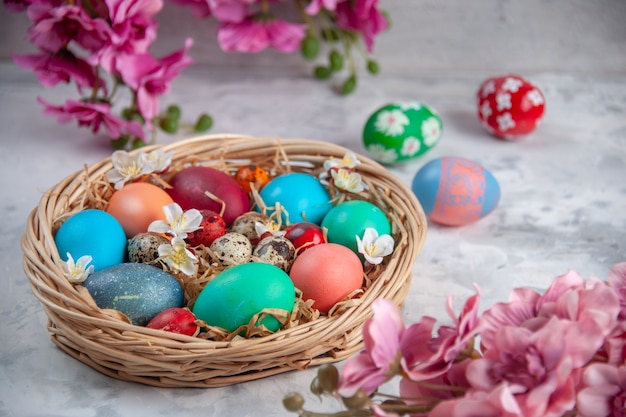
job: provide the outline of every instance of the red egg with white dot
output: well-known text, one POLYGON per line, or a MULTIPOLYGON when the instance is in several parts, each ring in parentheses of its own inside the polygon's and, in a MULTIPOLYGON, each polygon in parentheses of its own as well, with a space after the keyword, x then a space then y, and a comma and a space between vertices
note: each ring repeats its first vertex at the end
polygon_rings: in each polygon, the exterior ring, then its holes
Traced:
POLYGON ((531 82, 518 75, 512 74, 508 75, 489 78, 482 83, 477 92, 477 98, 478 116, 481 123, 486 130, 498 138, 510 140, 518 139, 533 132, 541 121, 545 111, 545 97, 539 88, 531 82))

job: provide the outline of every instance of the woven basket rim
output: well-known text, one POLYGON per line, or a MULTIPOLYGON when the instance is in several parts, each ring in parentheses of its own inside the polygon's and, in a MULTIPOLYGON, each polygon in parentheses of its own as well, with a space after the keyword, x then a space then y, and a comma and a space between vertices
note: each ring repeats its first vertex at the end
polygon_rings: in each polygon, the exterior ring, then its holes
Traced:
POLYGON ((382 274, 367 289, 362 302, 335 316, 325 316, 263 337, 220 342, 164 332, 128 324, 97 308, 91 299, 67 281, 63 275, 53 238, 52 223, 69 205, 74 204, 84 196, 84 179, 102 177, 112 166, 111 156, 67 176, 43 194, 39 203, 29 214, 26 229, 21 241, 24 270, 36 298, 41 302, 48 319, 48 327, 53 342, 68 354, 103 373, 116 378, 156 386, 188 386, 207 387, 228 385, 314 365, 342 360, 362 348, 361 326, 371 315, 369 307, 374 298, 390 298, 398 305, 403 304, 411 279, 412 267, 425 241, 427 222, 422 208, 410 189, 392 173, 372 159, 339 145, 310 139, 262 137, 233 134, 212 134, 198 136, 164 145, 152 145, 132 152, 145 152, 158 149, 174 152, 174 161, 192 155, 202 155, 215 163, 220 156, 226 160, 253 160, 259 156, 284 155, 289 163, 299 161, 319 165, 330 156, 340 158, 347 152, 353 152, 361 162, 357 171, 381 190, 371 191, 389 206, 389 214, 401 217, 396 226, 403 230, 400 256, 394 254, 382 274))

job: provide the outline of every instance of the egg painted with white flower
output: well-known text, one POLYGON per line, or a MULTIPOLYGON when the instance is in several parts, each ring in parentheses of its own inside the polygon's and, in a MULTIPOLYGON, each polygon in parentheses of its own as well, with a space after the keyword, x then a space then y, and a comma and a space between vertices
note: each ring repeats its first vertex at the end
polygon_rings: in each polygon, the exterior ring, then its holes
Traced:
POLYGON ((424 154, 438 143, 442 134, 442 120, 435 110, 424 104, 414 101, 391 103, 379 108, 370 116, 365 125, 363 133, 363 143, 373 159, 385 164, 392 164, 416 158, 424 154))

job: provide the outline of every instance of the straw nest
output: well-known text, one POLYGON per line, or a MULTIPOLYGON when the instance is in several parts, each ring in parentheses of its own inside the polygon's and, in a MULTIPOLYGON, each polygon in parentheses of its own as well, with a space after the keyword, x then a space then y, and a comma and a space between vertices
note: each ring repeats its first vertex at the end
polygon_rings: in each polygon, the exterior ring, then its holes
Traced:
MULTIPOLYGON (((391 221, 395 248, 382 264, 366 268, 363 288, 328 314, 320 314, 300 298, 292 316, 278 332, 258 334, 248 338, 211 332, 195 336, 187 336, 133 325, 122 315, 114 311, 99 309, 84 287, 71 284, 64 275, 62 265, 54 241, 54 234, 60 223, 71 214, 86 208, 103 208, 113 189, 104 179, 106 172, 113 168, 110 157, 69 176, 43 194, 39 204, 30 214, 22 241, 24 270, 34 293, 45 309, 52 341, 66 353, 102 373, 118 379, 163 387, 213 387, 229 385, 289 371, 342 360, 356 353, 362 346, 362 325, 371 315, 371 303, 378 298, 391 299, 398 307, 404 302, 411 281, 413 264, 424 242, 427 224, 424 212, 410 189, 389 171, 365 156, 356 155, 361 162, 356 168, 366 186, 366 190, 356 195, 347 195, 331 190, 337 199, 354 198, 368 200, 383 209, 391 221)), ((305 139, 261 138, 237 135, 206 135, 162 146, 154 146, 141 151, 161 150, 173 153, 172 171, 191 165, 211 166, 233 175, 240 166, 253 163, 263 166, 275 175, 288 172, 305 172, 318 176, 325 160, 342 157, 350 150, 330 143, 305 139)), ((186 289, 186 301, 191 302, 204 282, 220 271, 207 272, 206 268, 201 279, 186 289)))

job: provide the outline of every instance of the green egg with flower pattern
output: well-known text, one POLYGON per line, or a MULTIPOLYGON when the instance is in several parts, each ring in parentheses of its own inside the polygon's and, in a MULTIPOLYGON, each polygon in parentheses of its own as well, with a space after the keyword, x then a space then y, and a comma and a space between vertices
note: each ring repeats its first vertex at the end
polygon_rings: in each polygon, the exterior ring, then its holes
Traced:
POLYGON ((379 108, 368 118, 363 131, 363 143, 372 158, 384 164, 393 164, 413 159, 419 157, 435 146, 441 138, 443 125, 441 118, 435 110, 424 104, 414 101, 390 103, 379 108))

